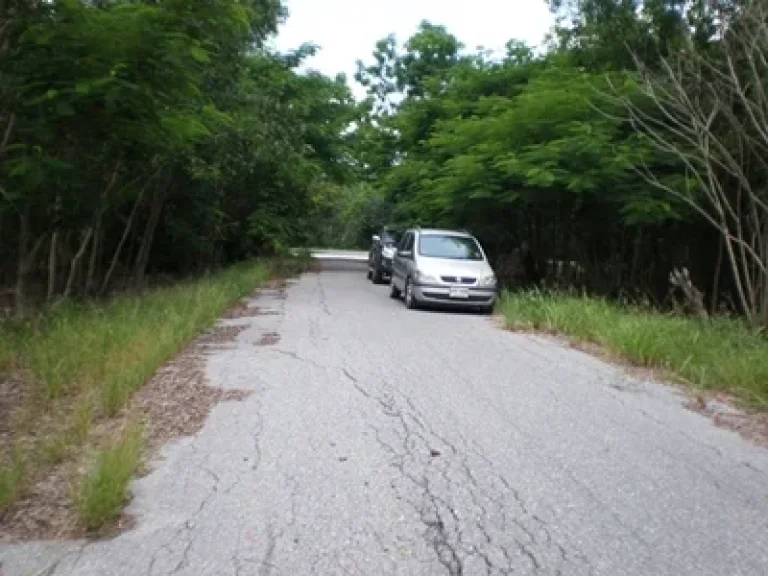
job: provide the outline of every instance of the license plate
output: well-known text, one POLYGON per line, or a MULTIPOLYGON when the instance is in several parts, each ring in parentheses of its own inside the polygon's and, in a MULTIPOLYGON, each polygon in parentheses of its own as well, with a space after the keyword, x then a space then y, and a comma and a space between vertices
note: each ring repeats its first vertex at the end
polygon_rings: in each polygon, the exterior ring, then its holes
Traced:
POLYGON ((459 287, 450 287, 449 290, 449 298, 460 298, 465 299, 469 297, 469 291, 467 288, 459 287))

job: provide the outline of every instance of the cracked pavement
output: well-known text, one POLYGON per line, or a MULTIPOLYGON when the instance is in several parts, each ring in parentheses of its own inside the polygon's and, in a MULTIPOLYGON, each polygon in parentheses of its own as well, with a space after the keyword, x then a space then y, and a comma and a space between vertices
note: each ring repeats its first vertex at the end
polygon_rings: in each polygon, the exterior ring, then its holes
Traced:
POLYGON ((739 575, 768 573, 768 453, 682 406, 682 397, 670 388, 632 378, 590 356, 539 337, 503 332, 488 317, 442 312, 412 312, 388 298, 388 288, 368 283, 362 270, 308 274, 287 288, 286 298, 267 290, 256 299, 263 310, 279 312, 229 321, 248 325, 233 344, 214 351, 207 362, 212 385, 253 392, 246 399, 217 404, 199 434, 172 442, 152 464, 152 473, 132 483, 133 499, 126 511, 137 519, 134 528, 110 540, 89 542, 38 542, 0 546, 0 575, 99 575, 477 575, 526 574, 557 575, 739 575), (268 333, 279 334, 279 341, 259 344, 268 333))

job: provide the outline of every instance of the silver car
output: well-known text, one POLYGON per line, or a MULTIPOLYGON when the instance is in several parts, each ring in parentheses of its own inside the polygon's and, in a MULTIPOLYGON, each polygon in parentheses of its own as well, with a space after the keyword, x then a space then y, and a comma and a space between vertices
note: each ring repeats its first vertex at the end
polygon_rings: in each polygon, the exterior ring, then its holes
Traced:
POLYGON ((407 308, 413 309, 426 305, 442 305, 475 309, 487 312, 492 311, 497 295, 497 279, 479 242, 471 234, 462 231, 414 228, 406 231, 401 238, 394 255, 390 283, 391 297, 398 298, 403 295, 407 308))

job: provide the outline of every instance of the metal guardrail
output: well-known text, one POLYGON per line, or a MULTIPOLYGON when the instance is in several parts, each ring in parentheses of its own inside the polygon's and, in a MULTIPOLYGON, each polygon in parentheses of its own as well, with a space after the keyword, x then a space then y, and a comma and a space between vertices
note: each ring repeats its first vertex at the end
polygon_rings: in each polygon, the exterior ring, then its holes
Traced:
MULTIPOLYGON (((341 261, 363 263, 367 263, 368 259, 368 252, 364 251, 354 250, 317 249, 316 249, 309 249, 308 251, 311 257, 314 259, 322 261, 341 261)), ((292 251, 296 256, 303 250, 297 249, 293 249, 292 251)))
POLYGON ((361 251, 347 251, 325 250, 319 250, 317 251, 310 251, 312 258, 319 260, 344 261, 364 263, 368 261, 368 253, 361 251))

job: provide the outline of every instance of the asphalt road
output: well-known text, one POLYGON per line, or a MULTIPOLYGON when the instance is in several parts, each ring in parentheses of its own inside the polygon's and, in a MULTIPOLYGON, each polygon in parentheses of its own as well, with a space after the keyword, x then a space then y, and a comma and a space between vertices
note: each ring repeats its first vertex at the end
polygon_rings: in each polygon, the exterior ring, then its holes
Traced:
POLYGON ((487 317, 453 313, 412 312, 388 298, 388 287, 371 285, 360 270, 307 274, 287 290, 287 299, 265 292, 258 304, 278 313, 245 319, 249 326, 234 344, 211 357, 207 370, 216 386, 254 391, 246 400, 218 404, 199 435, 170 444, 152 473, 134 483, 130 512, 137 517, 137 527, 111 540, 93 543, 34 543, 0 548, 3 576, 32 573, 94 575, 182 574, 197 575, 483 575, 487 574, 722 575, 768 574, 768 450, 757 448, 681 406, 681 398, 664 386, 634 380, 598 360, 542 338, 503 332, 487 317), (270 347, 256 344, 265 332, 277 332, 281 340, 270 347))

